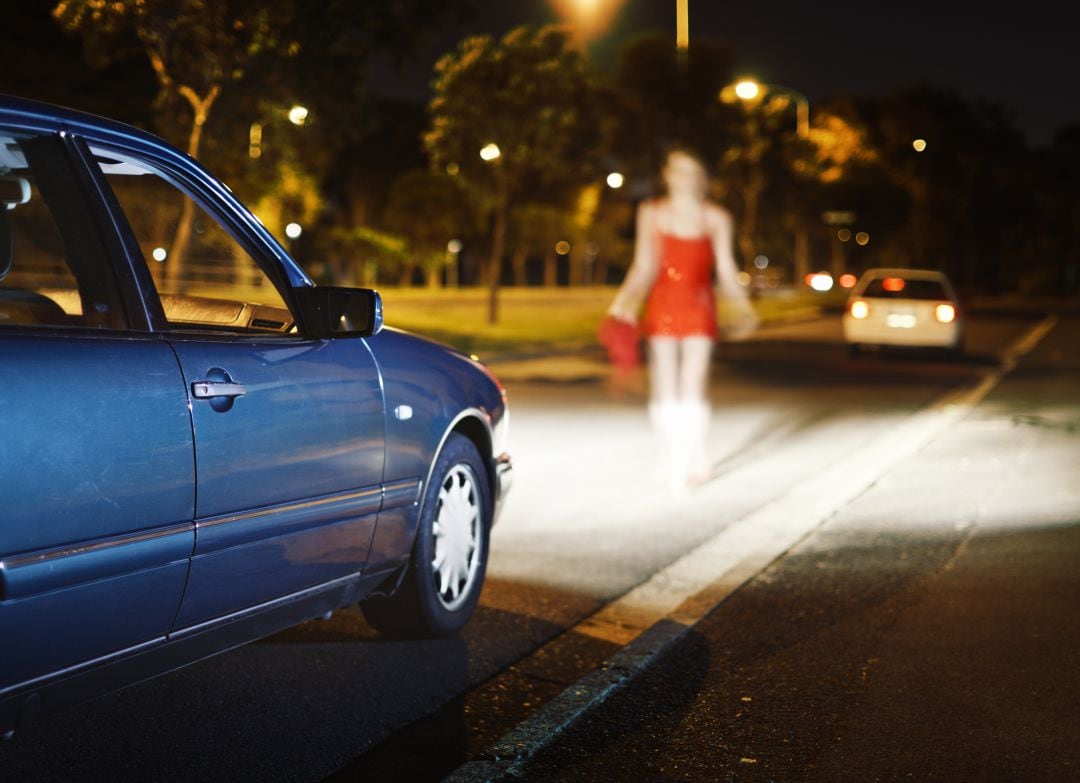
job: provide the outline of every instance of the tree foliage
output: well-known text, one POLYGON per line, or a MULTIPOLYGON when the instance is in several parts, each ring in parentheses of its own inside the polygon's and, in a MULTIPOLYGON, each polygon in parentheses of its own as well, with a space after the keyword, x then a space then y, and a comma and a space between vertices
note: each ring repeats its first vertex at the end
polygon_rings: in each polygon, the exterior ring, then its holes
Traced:
POLYGON ((491 210, 493 223, 492 248, 486 272, 489 289, 489 320, 496 321, 498 313, 498 288, 510 206, 528 187, 560 181, 582 182, 597 176, 604 136, 604 121, 593 74, 581 53, 570 45, 565 31, 551 26, 537 29, 524 27, 515 29, 498 41, 488 36, 466 38, 455 51, 442 58, 436 66, 435 95, 430 105, 431 125, 423 141, 435 167, 451 169, 481 195, 484 205, 491 210), (497 145, 500 155, 493 160, 483 161, 478 152, 489 144, 497 145))

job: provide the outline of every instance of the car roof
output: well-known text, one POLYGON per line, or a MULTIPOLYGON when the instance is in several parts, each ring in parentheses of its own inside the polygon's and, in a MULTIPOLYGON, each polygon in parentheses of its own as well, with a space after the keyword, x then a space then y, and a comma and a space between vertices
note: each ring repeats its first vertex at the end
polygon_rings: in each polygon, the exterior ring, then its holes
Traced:
POLYGON ((868 280, 880 277, 898 277, 910 279, 948 281, 948 277, 942 272, 938 270, 929 269, 901 268, 872 268, 863 273, 862 279, 868 280))
POLYGON ((121 137, 131 142, 172 152, 179 153, 172 145, 154 134, 127 124, 89 113, 38 101, 31 100, 0 93, 0 121, 12 124, 30 123, 59 130, 92 130, 96 135, 121 137))

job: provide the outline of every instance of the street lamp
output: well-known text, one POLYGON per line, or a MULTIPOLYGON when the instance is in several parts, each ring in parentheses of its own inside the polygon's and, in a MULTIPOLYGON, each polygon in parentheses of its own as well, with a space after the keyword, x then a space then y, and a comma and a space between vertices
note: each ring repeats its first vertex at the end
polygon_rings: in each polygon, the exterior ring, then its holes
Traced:
POLYGON ((623 186, 625 179, 623 174, 617 171, 613 171, 607 175, 606 180, 607 185, 613 189, 618 189, 623 186))
POLYGON ((927 143, 925 139, 919 138, 913 139, 912 145, 913 149, 917 152, 923 152, 927 147, 927 143))
POLYGON ((288 113, 288 118, 291 123, 298 126, 301 126, 305 124, 309 116, 309 110, 304 106, 299 104, 295 104, 290 109, 288 113))
MULTIPOLYGON (((770 93, 786 97, 795 102, 796 108, 796 134, 798 138, 807 138, 809 134, 810 120, 810 113, 809 102, 805 95, 798 91, 791 88, 775 84, 765 84, 751 78, 744 78, 735 83, 731 88, 738 99, 748 102, 761 98, 766 94, 770 93)), ((724 88, 722 95, 730 88, 724 88)))
POLYGON ((737 97, 743 100, 752 100, 758 96, 760 91, 760 85, 755 81, 751 79, 745 79, 738 82, 734 85, 734 91, 737 97))
POLYGON ((689 23, 688 0, 676 0, 676 42, 677 50, 684 52, 688 49, 689 43, 689 23))
POLYGON ((482 160, 489 162, 496 160, 501 156, 501 151, 497 144, 490 142, 480 149, 479 154, 482 160))

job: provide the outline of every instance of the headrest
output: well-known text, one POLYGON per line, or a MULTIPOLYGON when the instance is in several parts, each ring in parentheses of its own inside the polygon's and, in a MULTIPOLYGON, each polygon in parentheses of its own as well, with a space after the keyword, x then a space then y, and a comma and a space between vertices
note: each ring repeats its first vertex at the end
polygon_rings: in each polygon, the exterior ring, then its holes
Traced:
POLYGON ((12 209, 29 201, 31 194, 30 182, 26 179, 15 175, 0 175, 0 203, 8 210, 12 209))

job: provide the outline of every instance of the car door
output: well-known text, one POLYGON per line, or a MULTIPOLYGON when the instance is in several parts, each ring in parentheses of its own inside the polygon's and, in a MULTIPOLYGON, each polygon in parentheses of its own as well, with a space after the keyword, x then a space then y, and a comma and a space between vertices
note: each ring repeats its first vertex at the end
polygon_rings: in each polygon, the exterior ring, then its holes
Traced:
POLYGON ((323 583, 359 573, 366 559, 380 505, 385 440, 383 395, 377 366, 364 340, 311 340, 297 333, 289 289, 280 278, 269 253, 230 210, 230 204, 159 161, 94 147, 136 239, 152 266, 167 323, 168 340, 176 354, 189 392, 197 464, 196 543, 188 586, 175 627, 179 629, 235 613, 323 583))
POLYGON ((91 200, 70 147, 57 133, 0 127, 0 505, 0 700, 39 678, 163 640, 179 609, 194 542, 194 449, 183 379, 170 345, 132 324, 138 310, 137 293, 122 285, 116 263, 125 255, 97 230, 100 205, 91 200))

